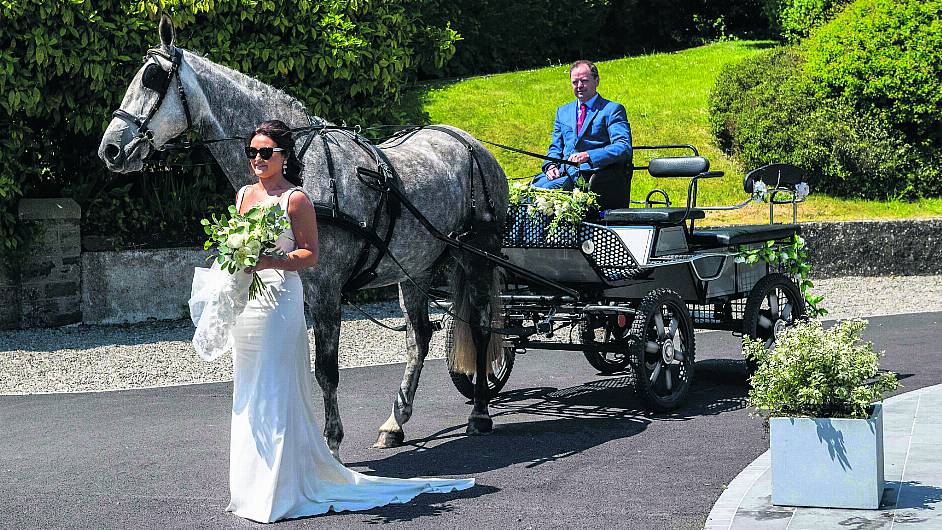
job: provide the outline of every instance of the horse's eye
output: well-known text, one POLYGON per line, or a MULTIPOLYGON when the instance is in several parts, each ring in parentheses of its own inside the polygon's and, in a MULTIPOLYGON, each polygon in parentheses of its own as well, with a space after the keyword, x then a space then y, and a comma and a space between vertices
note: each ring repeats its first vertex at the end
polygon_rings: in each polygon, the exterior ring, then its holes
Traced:
POLYGON ((162 69, 159 65, 151 63, 145 69, 142 78, 142 83, 144 87, 155 91, 159 93, 165 92, 169 83, 169 77, 167 72, 162 69))

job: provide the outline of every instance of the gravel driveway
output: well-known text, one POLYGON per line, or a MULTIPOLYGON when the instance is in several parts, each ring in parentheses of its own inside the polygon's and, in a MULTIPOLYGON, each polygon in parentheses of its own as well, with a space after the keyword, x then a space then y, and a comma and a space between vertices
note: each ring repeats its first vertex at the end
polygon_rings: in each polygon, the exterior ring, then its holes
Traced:
MULTIPOLYGON (((70 326, 65 328, 0 331, 0 394, 26 394, 52 392, 82 392, 225 381, 232 380, 231 363, 227 356, 213 362, 204 362, 197 357, 190 342, 194 328, 188 320, 118 326, 70 326)), ((942 311, 942 276, 917 276, 913 277, 849 277, 816 281, 815 291, 825 295, 824 306, 830 310, 829 319, 837 319, 934 311, 942 311)), ((344 309, 340 349, 340 364, 342 368, 404 361, 404 334, 384 329, 365 319, 356 310, 344 309)), ((402 323, 401 313, 395 301, 367 305, 367 310, 385 324, 394 326, 402 323)), ((429 358, 444 357, 441 345, 442 333, 435 333, 429 358)))

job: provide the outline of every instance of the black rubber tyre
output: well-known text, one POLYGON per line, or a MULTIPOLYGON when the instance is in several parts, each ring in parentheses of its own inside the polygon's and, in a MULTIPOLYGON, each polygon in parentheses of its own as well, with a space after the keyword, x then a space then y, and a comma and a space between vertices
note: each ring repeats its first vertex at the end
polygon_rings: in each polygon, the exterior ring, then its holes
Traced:
POLYGON ((623 371, 630 366, 631 358, 628 350, 629 342, 627 338, 630 326, 619 328, 614 317, 588 317, 579 322, 579 336, 582 344, 588 347, 583 352, 589 364, 600 372, 607 375, 623 371), (615 353, 601 351, 589 348, 594 344, 611 344, 622 346, 623 351, 615 353))
MULTIPOLYGON (((495 369, 493 373, 489 374, 487 387, 488 391, 487 400, 493 399, 503 388, 509 378, 513 368, 515 357, 515 352, 513 348, 504 346, 504 360, 503 365, 495 369)), ((457 390, 468 399, 474 399, 474 377, 449 370, 450 377, 457 390)), ((444 346, 447 356, 451 356, 453 351, 455 322, 454 318, 449 318, 445 330, 444 346)))
POLYGON ((686 305, 677 293, 668 289, 656 289, 647 294, 643 299, 631 328, 631 343, 630 350, 635 369, 635 390, 646 410, 654 412, 665 412, 677 409, 682 403, 688 392, 694 376, 695 352, 694 325, 686 305))
MULTIPOLYGON (((806 311, 805 301, 798 287, 790 277, 781 273, 771 273, 758 281, 748 295, 743 314, 743 337, 759 338, 765 342, 768 349, 774 346, 776 330, 789 325, 805 317, 806 311)), ((758 368, 754 360, 746 359, 746 367, 750 379, 758 368)))

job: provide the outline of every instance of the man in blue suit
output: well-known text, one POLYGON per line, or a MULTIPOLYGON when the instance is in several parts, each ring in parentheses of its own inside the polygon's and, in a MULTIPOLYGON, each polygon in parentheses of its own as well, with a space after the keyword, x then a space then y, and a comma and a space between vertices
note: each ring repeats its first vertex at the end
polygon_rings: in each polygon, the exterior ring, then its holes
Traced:
POLYGON ((576 99, 559 107, 556 113, 552 141, 546 156, 566 160, 579 164, 560 166, 553 162, 546 162, 542 167, 543 173, 533 178, 532 185, 537 187, 572 190, 580 173, 588 181, 593 180, 592 190, 600 194, 600 210, 627 207, 630 175, 628 168, 632 157, 631 144, 631 133, 624 106, 601 97, 597 91, 600 79, 597 67, 591 61, 579 60, 570 66, 570 78, 576 99))

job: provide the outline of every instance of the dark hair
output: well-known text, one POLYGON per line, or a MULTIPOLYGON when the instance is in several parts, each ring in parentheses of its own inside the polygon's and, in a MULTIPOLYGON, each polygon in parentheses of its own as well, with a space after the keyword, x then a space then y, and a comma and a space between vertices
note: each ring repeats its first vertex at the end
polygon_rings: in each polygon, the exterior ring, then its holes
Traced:
POLYGON ((263 135, 273 140, 278 147, 286 150, 286 167, 284 173, 285 179, 297 186, 301 186, 303 182, 301 177, 301 173, 303 166, 296 155, 295 148, 295 141, 292 135, 290 127, 280 120, 268 120, 260 123, 250 136, 249 141, 257 135, 263 135))
POLYGON ((596 66, 593 62, 586 60, 578 60, 571 64, 569 70, 570 72, 579 66, 584 65, 590 69, 591 73, 595 79, 599 79, 599 74, 598 70, 596 66))

